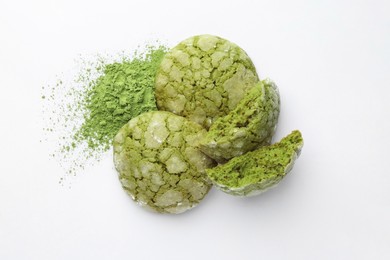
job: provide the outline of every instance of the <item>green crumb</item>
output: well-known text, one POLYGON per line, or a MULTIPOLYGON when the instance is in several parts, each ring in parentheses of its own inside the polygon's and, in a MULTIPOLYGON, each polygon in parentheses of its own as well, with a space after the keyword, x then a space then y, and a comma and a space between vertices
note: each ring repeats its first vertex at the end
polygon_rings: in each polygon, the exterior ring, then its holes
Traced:
POLYGON ((238 103, 249 89, 253 87, 255 83, 259 81, 254 65, 245 51, 235 44, 225 39, 211 35, 198 35, 187 39, 181 42, 167 53, 162 61, 156 77, 156 97, 159 110, 164 110, 169 111, 186 118, 203 126, 208 129, 217 118, 225 115, 236 107, 238 103))
POLYGON ((303 139, 301 133, 296 130, 281 140, 281 141, 270 146, 266 146, 259 149, 234 158, 224 164, 206 170, 207 174, 214 184, 223 191, 230 194, 240 196, 250 196, 258 194, 265 191, 270 188, 276 186, 292 168, 301 151, 303 144, 303 139))
POLYGON ((199 125, 185 118, 166 111, 151 111, 134 118, 122 127, 114 139, 114 162, 123 188, 139 205, 160 213, 181 213, 192 208, 198 204, 209 191, 211 184, 206 175, 205 169, 214 166, 214 162, 198 149, 198 144, 207 131, 199 125))
POLYGON ((279 115, 280 107, 280 102, 279 93, 276 85, 269 80, 265 80, 256 84, 254 88, 250 89, 248 92, 238 104, 236 108, 230 112, 225 116, 218 118, 212 125, 205 138, 201 143, 201 150, 210 157, 220 162, 225 162, 230 159, 271 143, 272 137, 275 131, 279 115))
POLYGON ((86 141, 92 150, 108 150, 111 146, 112 139, 121 127, 131 119, 147 111, 157 110, 154 94, 154 87, 156 71, 163 57, 167 51, 165 47, 161 46, 157 48, 149 48, 146 53, 130 60, 126 60, 111 64, 105 66, 103 75, 94 82, 87 91, 84 102, 85 113, 84 116, 84 122, 74 138, 78 141, 86 141))

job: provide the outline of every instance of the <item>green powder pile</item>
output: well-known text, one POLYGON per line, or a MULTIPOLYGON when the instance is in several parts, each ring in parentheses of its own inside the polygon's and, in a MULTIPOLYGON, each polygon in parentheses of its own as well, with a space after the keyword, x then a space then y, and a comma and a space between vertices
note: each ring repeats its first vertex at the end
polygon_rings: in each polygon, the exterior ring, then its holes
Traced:
POLYGON ((54 83, 42 87, 41 97, 43 112, 43 125, 44 135, 42 140, 50 144, 51 149, 50 156, 56 159, 67 174, 61 178, 61 182, 69 176, 74 175, 88 165, 92 165, 101 159, 105 153, 112 145, 113 138, 121 127, 131 119, 147 111, 156 110, 156 102, 154 96, 154 84, 156 72, 163 57, 168 50, 165 46, 158 43, 153 45, 149 44, 131 54, 122 53, 116 56, 106 55, 95 55, 91 57, 80 56, 75 62, 75 66, 71 72, 57 75, 54 83))
POLYGON ((162 58, 167 50, 164 46, 157 48, 149 48, 143 56, 136 57, 131 60, 126 60, 120 63, 108 64, 104 69, 104 73, 86 92, 84 108, 85 106, 84 122, 75 136, 75 141, 78 142, 86 141, 92 150, 108 150, 111 146, 112 140, 120 128, 131 119, 147 111, 157 110, 154 94, 154 84, 156 72, 162 58))

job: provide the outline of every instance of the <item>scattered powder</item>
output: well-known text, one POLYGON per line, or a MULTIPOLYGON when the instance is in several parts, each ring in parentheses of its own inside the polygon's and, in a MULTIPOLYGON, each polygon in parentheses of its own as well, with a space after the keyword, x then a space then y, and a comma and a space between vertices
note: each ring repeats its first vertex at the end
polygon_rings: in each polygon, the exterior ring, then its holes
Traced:
MULTIPOLYGON (((76 62, 74 77, 67 81, 65 75, 58 75, 55 83, 42 88, 41 98, 43 103, 45 141, 55 144, 56 149, 51 152, 51 156, 57 159, 68 175, 74 175, 86 166, 100 160, 107 150, 111 148, 113 138, 121 127, 132 118, 144 112, 157 109, 154 94, 154 82, 157 68, 168 49, 163 45, 149 45, 141 51, 137 51, 130 55, 123 53, 117 57, 100 55, 90 58, 80 57, 76 62)), ((62 183, 66 176, 60 179, 62 183)))

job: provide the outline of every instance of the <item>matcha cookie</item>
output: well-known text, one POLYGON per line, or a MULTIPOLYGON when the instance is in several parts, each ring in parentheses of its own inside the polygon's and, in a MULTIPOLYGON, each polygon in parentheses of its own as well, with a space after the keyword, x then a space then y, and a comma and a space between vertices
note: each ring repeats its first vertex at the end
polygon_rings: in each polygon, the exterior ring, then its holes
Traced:
POLYGON ((220 162, 224 162, 232 158, 253 150, 265 145, 269 145, 276 128, 280 109, 280 101, 277 86, 269 80, 265 80, 256 84, 254 88, 250 89, 248 92, 238 104, 236 108, 229 112, 226 116, 220 117, 212 124, 205 138, 201 142, 201 150, 210 157, 220 162))
POLYGON ((223 191, 230 194, 240 196, 249 196, 258 194, 265 191, 270 188, 276 186, 292 168, 296 159, 297 159, 303 146, 303 140, 300 132, 296 130, 284 138, 278 143, 258 149, 232 159, 225 164, 206 170, 207 174, 214 184, 223 191))
POLYGON ((181 213, 197 205, 209 191, 211 185, 205 173, 205 169, 214 165, 213 160, 204 155, 198 148, 199 141, 205 135, 206 131, 202 126, 167 111, 154 111, 141 114, 134 118, 121 128, 114 139, 114 163, 119 174, 119 178, 124 189, 137 203, 158 212, 165 213, 181 213))
POLYGON ((156 99, 159 110, 166 110, 185 117, 192 121, 201 125, 208 129, 217 118, 225 115, 235 108, 246 92, 253 87, 255 83, 259 81, 255 68, 251 60, 245 52, 235 44, 216 36, 208 35, 198 35, 185 40, 172 49, 164 56, 156 75, 155 92, 156 99))

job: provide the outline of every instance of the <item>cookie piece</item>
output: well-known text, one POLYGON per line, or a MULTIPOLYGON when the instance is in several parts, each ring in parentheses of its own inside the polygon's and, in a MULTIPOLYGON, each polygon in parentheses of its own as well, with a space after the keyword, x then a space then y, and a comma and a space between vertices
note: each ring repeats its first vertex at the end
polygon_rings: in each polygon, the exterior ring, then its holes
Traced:
POLYGON ((271 80, 265 80, 256 84, 254 88, 250 89, 234 110, 230 111, 227 115, 219 118, 213 123, 205 137, 201 142, 200 147, 202 151, 212 158, 220 162, 225 162, 230 159, 271 143, 272 137, 275 131, 280 111, 280 102, 279 93, 276 85, 271 80))
POLYGON ((287 173, 291 171, 295 161, 299 156, 303 145, 303 141, 301 133, 295 130, 279 142, 270 146, 266 146, 259 149, 234 158, 224 164, 206 170, 208 176, 217 187, 226 193, 239 196, 251 196, 259 194, 277 185, 287 173))

